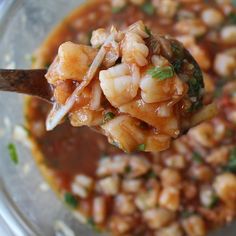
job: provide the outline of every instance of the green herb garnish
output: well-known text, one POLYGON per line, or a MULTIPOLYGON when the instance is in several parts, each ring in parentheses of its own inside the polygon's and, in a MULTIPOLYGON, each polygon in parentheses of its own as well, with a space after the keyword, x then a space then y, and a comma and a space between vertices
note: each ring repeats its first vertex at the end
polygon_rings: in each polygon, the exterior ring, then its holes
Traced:
POLYGON ((31 63, 34 64, 36 62, 36 58, 33 54, 31 57, 31 63))
POLYGON ((105 159, 109 157, 107 153, 101 153, 100 158, 101 159, 105 159))
POLYGON ((91 217, 87 219, 87 224, 88 224, 93 227, 96 225, 94 219, 91 217))
POLYGON ((67 192, 64 194, 64 200, 70 207, 75 208, 78 206, 78 201, 75 197, 75 195, 74 197, 71 193, 67 192))
POLYGON ((18 156, 16 148, 14 144, 10 143, 9 145, 8 143, 8 149, 11 161, 15 164, 18 164, 19 162, 18 156))
POLYGON ((50 67, 51 63, 50 62, 46 62, 48 63, 45 63, 44 68, 47 69, 50 67))
POLYGON ((145 176, 146 179, 156 178, 157 177, 156 173, 152 170, 150 170, 145 176))
POLYGON ((104 123, 109 121, 113 119, 115 116, 115 114, 111 112, 107 112, 106 114, 105 112, 104 119, 104 123))
POLYGON ((211 209, 213 208, 218 204, 219 200, 218 196, 214 195, 212 195, 210 204, 207 206, 210 210, 211 209))
POLYGON ((129 165, 125 167, 125 173, 128 174, 130 173, 132 169, 131 166, 130 167, 129 165))
POLYGON ((223 91, 222 87, 217 87, 213 93, 214 98, 218 98, 221 97, 223 91))
POLYGON ((171 66, 167 66, 165 67, 154 67, 148 70, 147 73, 153 77, 151 78, 155 78, 162 81, 163 80, 170 78, 172 78, 174 75, 174 71, 172 67, 171 66))
POLYGON ((181 213, 181 218, 185 219, 195 214, 194 213, 193 211, 183 210, 181 213))
POLYGON ((101 229, 99 229, 94 220, 91 216, 90 218, 87 219, 87 224, 91 226, 93 229, 94 230, 98 233, 102 232, 101 231, 101 229))
POLYGON ((138 146, 137 150, 140 151, 145 151, 146 147, 146 144, 142 144, 138 145, 138 146))
POLYGON ((226 132, 226 136, 230 138, 234 135, 234 131, 230 129, 227 129, 226 132))
POLYGON ((149 36, 153 35, 151 33, 151 31, 146 25, 145 27, 145 31, 149 36))
POLYGON ((144 3, 141 7, 142 11, 148 15, 151 16, 155 13, 155 8, 151 2, 148 2, 144 3))
POLYGON ((112 13, 116 14, 122 12, 126 7, 127 6, 123 6, 121 7, 112 7, 112 13))
MULTIPOLYGON (((236 23, 236 13, 233 12, 228 15, 226 23, 230 25, 235 25, 236 23)), ((236 7, 236 2, 235 5, 236 7)))
POLYGON ((230 154, 228 163, 225 167, 225 169, 224 167, 225 171, 227 171, 231 172, 236 173, 236 147, 234 147, 230 154))
POLYGON ((192 156, 192 158, 195 162, 200 164, 203 163, 203 158, 202 157, 198 152, 194 152, 192 156))

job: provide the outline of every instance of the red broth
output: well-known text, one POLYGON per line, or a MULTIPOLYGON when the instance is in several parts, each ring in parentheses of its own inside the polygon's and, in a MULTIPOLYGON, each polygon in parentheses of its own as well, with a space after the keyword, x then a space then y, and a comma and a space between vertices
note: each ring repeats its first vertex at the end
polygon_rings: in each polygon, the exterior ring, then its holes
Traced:
MULTIPOLYGON (((186 230, 181 222, 185 219, 186 214, 189 218, 193 214, 201 216, 206 226, 207 231, 231 221, 235 216, 236 206, 229 207, 217 196, 217 204, 209 208, 203 206, 199 197, 199 193, 204 186, 212 187, 217 176, 226 172, 235 175, 234 170, 227 169, 230 156, 236 142, 236 127, 233 118, 233 112, 236 108, 236 103, 234 95, 236 86, 232 81, 233 77, 229 78, 217 75, 213 67, 213 60, 218 53, 236 46, 222 42, 218 34, 222 27, 227 24, 229 15, 222 12, 224 8, 211 1, 182 1, 178 11, 185 10, 199 18, 203 9, 212 8, 218 9, 225 16, 224 22, 216 28, 208 28, 208 32, 196 39, 197 43, 209 57, 212 65, 204 71, 208 76, 205 100, 215 97, 220 110, 219 115, 211 121, 204 123, 204 127, 200 126, 195 128, 172 145, 171 149, 159 154, 146 154, 147 160, 151 163, 152 172, 147 172, 164 186, 161 177, 161 171, 171 168, 173 164, 168 161, 175 155, 183 157, 185 165, 179 169, 175 167, 181 177, 180 185, 181 193, 181 207, 176 211, 175 222, 186 230), (209 157, 215 153, 220 152, 226 148, 226 163, 218 163, 209 157), (206 139, 207 130, 210 130, 210 135, 206 139), (226 84, 225 90, 221 88, 226 84), (154 167, 160 168, 154 171, 154 167)), ((95 174, 100 160, 105 156, 111 157, 120 152, 117 148, 109 144, 103 136, 87 128, 74 128, 66 121, 51 132, 45 132, 45 120, 50 108, 48 104, 35 98, 31 98, 27 102, 26 115, 27 125, 30 131, 34 146, 33 154, 42 172, 61 197, 66 192, 71 192, 71 185, 76 175, 84 174, 93 178, 95 182, 102 179, 95 174)), ((112 8, 108 0, 98 1, 91 1, 68 16, 51 34, 35 54, 36 61, 33 66, 38 68, 45 67, 51 63, 61 43, 69 40, 78 43, 88 44, 92 30, 101 27, 108 28, 113 24, 119 28, 123 28, 140 19, 144 21, 153 32, 175 36, 181 35, 176 29, 175 25, 179 20, 177 16, 171 19, 160 17, 155 14, 150 16, 143 11, 141 7, 130 4, 118 13, 112 13, 112 8)), ((104 222, 96 225, 93 221, 92 225, 110 231, 115 235, 126 235, 118 232, 111 221, 120 216, 115 209, 115 196, 105 196, 107 207, 107 216, 104 222)), ((141 216, 142 211, 129 216, 124 216, 124 220, 128 221, 132 218, 130 225, 133 226, 126 232, 132 235, 154 235, 155 230, 151 230, 141 216)), ((93 218, 92 211, 92 202, 94 197, 103 195, 94 189, 86 200, 76 196, 75 197, 81 204, 78 210, 83 210, 90 224, 93 218), (82 208, 86 204, 88 211, 82 208)), ((138 178, 146 183, 151 179, 146 174, 138 178)), ((128 173, 122 173, 119 177, 124 181, 128 173)))

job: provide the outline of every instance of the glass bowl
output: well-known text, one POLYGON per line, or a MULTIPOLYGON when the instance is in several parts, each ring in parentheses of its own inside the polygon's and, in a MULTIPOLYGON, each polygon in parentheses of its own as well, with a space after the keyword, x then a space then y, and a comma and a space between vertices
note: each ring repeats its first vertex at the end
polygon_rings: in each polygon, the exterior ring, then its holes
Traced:
MULTIPOLYGON (((59 200, 44 181, 35 164, 29 149, 20 143, 13 140, 12 135, 15 126, 24 124, 23 109, 24 96, 17 94, 4 93, 0 92, 0 157, 1 161, 0 168, 0 235, 4 235, 9 236, 13 235, 26 236, 40 235, 47 236, 55 235, 59 236, 67 235, 60 230, 64 224, 69 227, 67 236, 79 235, 84 236, 95 235, 97 234, 86 226, 80 224, 76 218, 72 214, 59 200), (19 156, 19 165, 14 165, 10 159, 7 146, 11 141, 16 145, 19 156)), ((56 24, 75 7, 79 6, 84 0, 11 0, 0 0, 0 68, 30 68, 30 56, 56 24)), ((215 236, 225 235, 230 236, 236 236, 236 224, 220 230, 210 235, 215 236)))

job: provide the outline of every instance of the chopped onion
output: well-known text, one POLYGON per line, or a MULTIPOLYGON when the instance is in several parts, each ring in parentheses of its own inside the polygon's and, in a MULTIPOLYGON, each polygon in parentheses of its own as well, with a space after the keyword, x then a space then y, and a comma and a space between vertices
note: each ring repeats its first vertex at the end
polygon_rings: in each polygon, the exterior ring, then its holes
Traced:
POLYGON ((191 117, 190 127, 192 127, 204 121, 209 120, 216 116, 218 112, 218 109, 216 104, 214 103, 212 103, 204 107, 196 113, 191 117))
POLYGON ((101 102, 102 91, 100 85, 99 81, 96 81, 92 88, 92 97, 90 103, 90 109, 93 110, 98 110, 100 106, 101 102))
POLYGON ((141 79, 139 67, 138 69, 137 65, 133 64, 131 67, 132 78, 132 82, 131 93, 134 98, 137 94, 138 89, 139 87, 140 79, 141 79))
POLYGON ((97 54, 90 67, 79 86, 75 89, 70 97, 69 97, 64 105, 54 104, 53 108, 47 118, 46 123, 46 127, 47 131, 49 131, 55 128, 69 111, 73 106, 77 99, 83 91, 83 90, 91 81, 100 65, 101 65, 106 53, 105 47, 115 38, 115 34, 111 33, 97 54))

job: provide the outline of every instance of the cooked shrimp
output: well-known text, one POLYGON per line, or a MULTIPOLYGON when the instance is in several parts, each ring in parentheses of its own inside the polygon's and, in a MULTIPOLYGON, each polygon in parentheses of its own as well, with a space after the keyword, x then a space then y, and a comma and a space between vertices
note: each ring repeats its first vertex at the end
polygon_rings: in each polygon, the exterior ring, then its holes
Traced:
MULTIPOLYGON (((167 117, 163 117, 162 115, 158 115, 157 111, 161 104, 157 103, 151 103, 153 104, 144 103, 141 99, 139 100, 135 100, 131 102, 120 107, 119 111, 130 114, 131 116, 144 121, 150 125, 154 127, 155 127, 159 134, 166 134, 175 137, 179 134, 179 126, 175 116, 173 112, 173 107, 169 109, 171 109, 171 115, 167 117)), ((163 106, 167 106, 168 108, 168 103, 163 103, 163 106)))
POLYGON ((124 115, 116 118, 115 118, 102 126, 111 143, 116 143, 124 150, 130 151, 133 150, 137 149, 139 144, 141 144, 145 143, 145 135, 144 135, 142 130, 139 125, 139 122, 130 116, 124 115))
POLYGON ((177 23, 176 23, 175 27, 176 31, 182 34, 189 34, 195 37, 198 37, 206 33, 207 29, 207 28, 201 20, 197 19, 184 19, 186 20, 182 20, 177 23))
POLYGON ((101 28, 99 29, 98 29, 92 32, 92 36, 90 41, 92 46, 96 48, 100 47, 105 41, 108 36, 108 34, 105 29, 101 28))
POLYGON ((121 47, 122 53, 122 58, 123 62, 130 64, 136 64, 139 66, 144 66, 148 64, 147 58, 149 51, 148 47, 145 45, 144 38, 148 37, 147 33, 145 31, 145 27, 142 22, 139 22, 134 25, 129 30, 126 34, 124 39, 123 39, 121 47))
POLYGON ((47 78, 48 82, 52 84, 56 84, 57 81, 70 79, 72 80, 81 81, 83 78, 88 69, 88 65, 90 65, 95 57, 97 53, 97 50, 92 48, 88 46, 75 44, 71 42, 66 42, 61 45, 58 50, 58 55, 50 67, 46 75, 44 76, 47 78))
MULTIPOLYGON (((177 98, 182 95, 183 96, 186 90, 185 91, 184 85, 176 75, 164 80, 160 80, 157 78, 152 78, 152 76, 148 74, 144 74, 144 75, 141 79, 140 85, 141 91, 141 96, 143 100, 147 103, 151 103, 167 101, 171 99, 177 98)), ((160 66, 156 64, 155 66, 159 68, 165 68, 165 66, 170 66, 170 64, 165 60, 167 59, 161 59, 166 61, 163 64, 162 61, 160 66)), ((157 60, 157 56, 154 56, 153 61, 157 60)))
MULTIPOLYGON (((122 105, 123 104, 130 102, 136 95, 138 90, 138 84, 139 78, 137 78, 137 82, 133 83, 134 79, 132 74, 131 73, 129 68, 128 65, 124 64, 120 64, 105 70, 100 71, 99 78, 101 87, 104 94, 109 101, 114 107, 118 107, 122 105)), ((139 77, 139 72, 138 72, 136 77, 139 77)))

